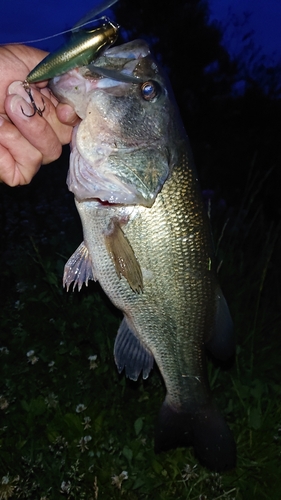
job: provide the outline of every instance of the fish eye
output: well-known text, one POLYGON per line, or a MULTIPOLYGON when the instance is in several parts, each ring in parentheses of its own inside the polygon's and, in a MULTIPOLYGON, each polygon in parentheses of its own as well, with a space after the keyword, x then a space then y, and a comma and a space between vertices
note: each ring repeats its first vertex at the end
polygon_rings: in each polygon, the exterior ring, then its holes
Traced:
POLYGON ((152 102, 156 100, 159 96, 161 92, 161 88, 157 81, 150 80, 145 82, 141 85, 141 93, 144 100, 152 102))

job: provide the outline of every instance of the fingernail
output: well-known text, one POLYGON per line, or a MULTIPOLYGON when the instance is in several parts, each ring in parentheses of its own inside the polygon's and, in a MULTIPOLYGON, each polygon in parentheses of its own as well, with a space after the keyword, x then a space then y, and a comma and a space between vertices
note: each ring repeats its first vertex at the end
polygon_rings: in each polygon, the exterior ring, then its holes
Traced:
POLYGON ((33 115, 33 109, 24 98, 19 95, 14 95, 11 100, 10 103, 10 110, 17 115, 21 117, 26 118, 30 117, 30 115, 33 115))

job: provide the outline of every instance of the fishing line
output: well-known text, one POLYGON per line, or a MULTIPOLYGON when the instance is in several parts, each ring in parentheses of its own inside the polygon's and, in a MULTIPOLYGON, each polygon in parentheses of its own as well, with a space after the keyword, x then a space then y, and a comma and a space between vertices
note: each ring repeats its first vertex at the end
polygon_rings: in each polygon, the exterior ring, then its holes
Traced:
MULTIPOLYGON (((71 28, 64 31, 45 37, 42 38, 25 41, 10 42, 2 43, 0 45, 7 45, 26 44, 33 43, 43 41, 54 38, 61 35, 72 32, 73 34, 73 28, 71 28)), ((75 26, 75 31, 82 27, 83 27, 91 23, 96 22, 101 20, 105 20, 109 19, 105 16, 100 17, 102 18, 93 19, 82 24, 76 27, 75 26)))
POLYGON ((103 16, 95 19, 95 16, 99 14, 103 11, 109 8, 119 0, 104 0, 100 6, 93 9, 84 16, 71 28, 61 32, 48 36, 42 38, 25 41, 10 42, 0 43, 0 46, 7 45, 16 45, 21 44, 19 45, 26 44, 35 43, 47 40, 63 35, 67 33, 75 33, 79 29, 92 23, 102 20, 108 20, 107 16, 103 16), (89 18, 90 15, 90 20, 89 18))

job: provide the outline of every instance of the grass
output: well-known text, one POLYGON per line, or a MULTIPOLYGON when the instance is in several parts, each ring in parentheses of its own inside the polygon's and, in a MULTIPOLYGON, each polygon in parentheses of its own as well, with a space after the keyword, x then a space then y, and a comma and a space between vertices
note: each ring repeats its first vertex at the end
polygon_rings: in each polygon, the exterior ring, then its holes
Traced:
POLYGON ((281 475, 280 332, 280 230, 264 219, 262 208, 253 194, 258 187, 260 180, 255 181, 239 210, 232 210, 231 214, 215 212, 216 202, 212 202, 215 239, 218 243, 218 261, 223 260, 220 270, 221 282, 231 308, 237 335, 237 356, 233 365, 225 368, 209 361, 208 368, 213 392, 235 436, 238 452, 238 462, 235 470, 221 475, 212 473, 198 464, 191 450, 182 448, 158 455, 153 452, 154 421, 165 393, 161 377, 156 369, 147 381, 131 382, 117 373, 113 358, 113 343, 121 316, 111 305, 97 284, 93 283, 79 293, 67 293, 62 289, 61 278, 64 264, 81 240, 80 224, 69 194, 64 186, 65 169, 54 166, 44 167, 29 187, 16 189, 1 186, 2 232, 0 347, 0 499, 119 499, 166 499, 207 500, 252 498, 273 500, 280 498, 281 475), (220 239, 222 229, 227 218, 228 222, 220 239))

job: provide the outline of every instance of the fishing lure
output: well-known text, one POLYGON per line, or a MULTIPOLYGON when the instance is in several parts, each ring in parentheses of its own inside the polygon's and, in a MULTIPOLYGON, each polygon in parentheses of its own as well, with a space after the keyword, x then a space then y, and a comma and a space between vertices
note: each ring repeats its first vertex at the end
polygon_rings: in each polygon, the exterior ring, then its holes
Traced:
POLYGON ((103 18, 104 22, 102 26, 89 30, 82 30, 73 32, 71 40, 66 44, 55 52, 47 56, 27 75, 26 82, 29 84, 53 78, 69 71, 74 68, 84 66, 96 59, 105 50, 113 44, 116 40, 118 35, 119 25, 115 23, 107 18, 103 18))

